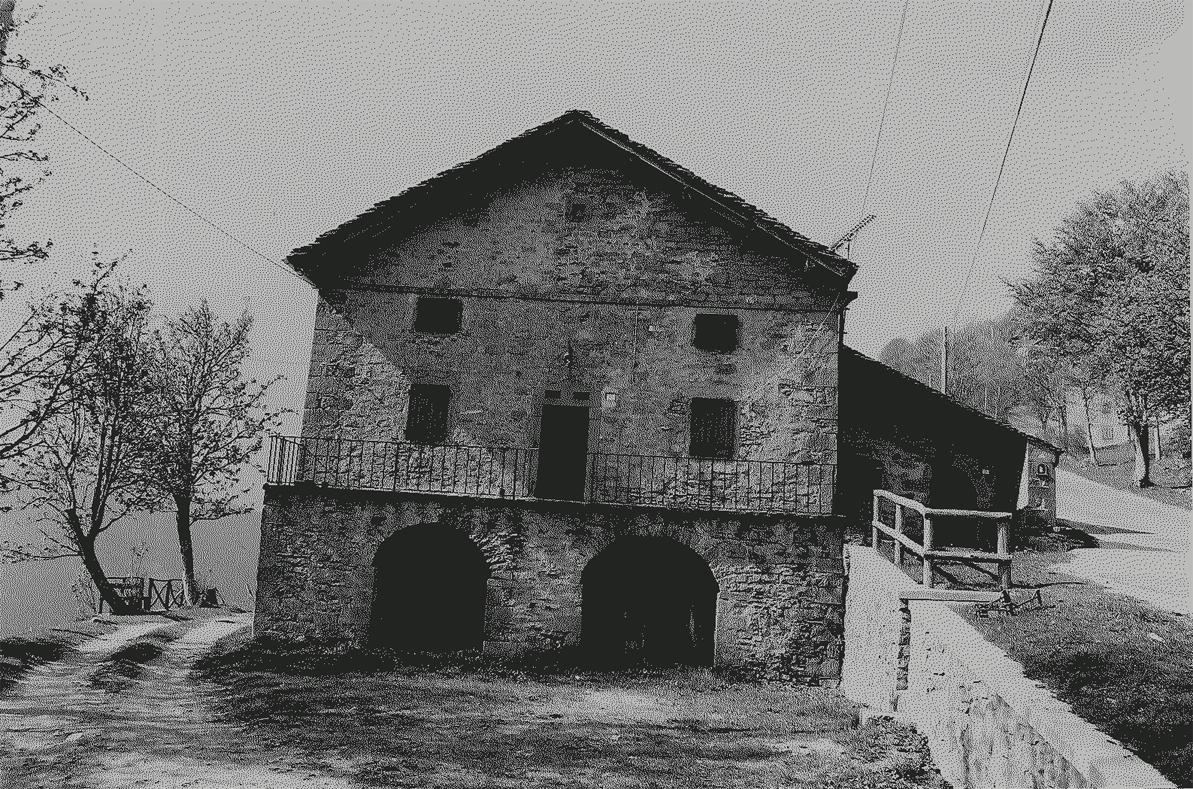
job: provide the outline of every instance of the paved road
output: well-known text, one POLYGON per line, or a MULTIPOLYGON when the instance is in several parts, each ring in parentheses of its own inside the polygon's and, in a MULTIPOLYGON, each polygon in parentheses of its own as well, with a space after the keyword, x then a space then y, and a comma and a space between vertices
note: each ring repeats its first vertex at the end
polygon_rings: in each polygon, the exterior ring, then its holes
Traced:
POLYGON ((1189 614, 1193 597, 1190 573, 1190 534, 1193 527, 1193 515, 1187 510, 1167 505, 1127 492, 1108 487, 1062 469, 1057 469, 1058 517, 1075 523, 1091 525, 1106 533, 1093 533, 1101 548, 1073 550, 1071 561, 1053 569, 1091 580, 1113 591, 1130 595, 1159 608, 1189 614))

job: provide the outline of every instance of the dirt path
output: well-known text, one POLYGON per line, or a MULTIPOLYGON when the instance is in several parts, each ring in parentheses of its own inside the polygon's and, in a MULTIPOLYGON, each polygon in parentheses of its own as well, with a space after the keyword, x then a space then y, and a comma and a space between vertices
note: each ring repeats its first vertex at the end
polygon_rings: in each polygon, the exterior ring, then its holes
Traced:
POLYGON ((1190 547, 1191 514, 1187 511, 1102 485, 1062 469, 1057 469, 1057 516, 1076 523, 1098 527, 1090 530, 1102 547, 1073 550, 1069 561, 1052 569, 1091 580, 1111 590, 1132 596, 1158 608, 1188 614, 1191 609, 1190 578, 1187 571, 1190 547))
POLYGON ((250 615, 239 614, 184 623, 185 633, 163 646, 163 654, 141 666, 141 674, 115 692, 97 686, 91 681, 96 669, 115 651, 137 639, 179 625, 169 620, 122 622, 116 632, 87 642, 64 660, 36 668, 0 700, 0 785, 7 787, 75 787, 124 789, 132 787, 200 787, 216 789, 315 787, 338 789, 346 784, 303 771, 252 763, 234 751, 239 734, 213 722, 204 692, 188 679, 193 663, 219 639, 249 626, 250 615))

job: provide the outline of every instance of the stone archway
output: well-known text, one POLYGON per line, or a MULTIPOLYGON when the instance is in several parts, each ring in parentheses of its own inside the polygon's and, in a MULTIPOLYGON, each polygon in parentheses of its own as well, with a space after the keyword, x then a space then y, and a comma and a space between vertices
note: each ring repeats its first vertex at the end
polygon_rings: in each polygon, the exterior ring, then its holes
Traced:
POLYGON ((622 537, 591 559, 582 574, 582 612, 581 643, 588 658, 602 665, 620 665, 642 663, 657 665, 713 665, 717 593, 720 589, 706 561, 688 547, 666 537, 622 537))
POLYGON ((484 615, 488 566, 481 551, 466 534, 441 524, 424 524, 404 528, 380 544, 374 559, 374 590, 369 633, 369 645, 408 651, 446 652, 481 648, 484 634, 484 615))

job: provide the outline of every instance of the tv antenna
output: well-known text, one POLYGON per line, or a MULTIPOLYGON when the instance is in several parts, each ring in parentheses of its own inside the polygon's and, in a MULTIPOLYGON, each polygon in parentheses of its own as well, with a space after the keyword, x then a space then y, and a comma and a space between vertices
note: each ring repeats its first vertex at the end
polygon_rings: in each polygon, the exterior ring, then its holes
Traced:
POLYGON ((836 252, 843 247, 845 248, 844 257, 848 260, 850 253, 850 249, 852 241, 857 234, 877 217, 873 214, 869 214, 865 216, 853 226, 835 242, 830 247, 831 251, 836 252))

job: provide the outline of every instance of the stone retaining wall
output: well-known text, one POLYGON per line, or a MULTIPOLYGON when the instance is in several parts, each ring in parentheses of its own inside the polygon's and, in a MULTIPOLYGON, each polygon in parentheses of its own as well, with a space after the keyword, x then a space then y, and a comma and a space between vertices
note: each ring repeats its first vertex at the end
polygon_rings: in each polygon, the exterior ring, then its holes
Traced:
POLYGON ((1021 787, 1173 787, 1160 773, 1076 714, 1047 690, 1024 676, 1022 666, 988 641, 947 603, 900 598, 917 586, 871 548, 850 545, 842 690, 853 699, 875 708, 905 715, 927 738, 943 777, 955 786, 982 789, 1017 789, 1021 787))
POLYGON ((577 642, 580 636, 583 570, 591 559, 622 536, 666 537, 688 548, 706 561, 719 587, 714 641, 716 664, 764 664, 819 682, 835 685, 840 676, 844 582, 843 521, 838 517, 716 513, 657 508, 539 501, 486 500, 423 494, 359 492, 307 487, 266 487, 256 615, 257 634, 288 640, 337 641, 360 645, 367 637, 374 582, 373 560, 382 541, 404 528, 421 524, 437 524, 466 533, 484 555, 489 573, 485 615, 485 649, 506 654, 548 649, 577 642))

